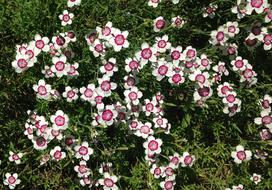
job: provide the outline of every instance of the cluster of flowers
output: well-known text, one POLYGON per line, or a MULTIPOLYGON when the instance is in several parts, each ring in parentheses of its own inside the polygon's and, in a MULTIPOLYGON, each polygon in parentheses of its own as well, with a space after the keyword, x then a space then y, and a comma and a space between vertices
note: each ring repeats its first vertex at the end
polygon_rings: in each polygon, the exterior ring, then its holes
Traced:
MULTIPOLYGON (((162 0, 148 0, 148 6, 150 6, 154 8, 156 8, 158 5, 162 0)), ((172 0, 173 5, 174 4, 178 4, 180 0, 172 0)))
MULTIPOLYGON (((237 0, 237 4, 236 6, 232 8, 232 12, 236 14, 237 14, 237 18, 240 19, 246 16, 247 15, 252 15, 254 11, 258 14, 264 15, 264 19, 265 23, 270 23, 272 20, 272 11, 270 7, 270 5, 267 0, 237 0)), ((251 31, 248 37, 246 38, 245 43, 250 49, 253 49, 260 44, 263 43, 264 49, 266 50, 270 50, 272 46, 272 35, 268 33, 268 31, 266 27, 261 27, 259 22, 253 26, 251 31)))
MULTIPOLYGON (((167 21, 161 16, 153 20, 153 28, 154 32, 159 32, 167 27, 167 21)), ((175 28, 182 28, 186 22, 184 19, 179 16, 178 16, 171 18, 171 26, 175 28)))
POLYGON ((175 185, 175 177, 176 179, 175 170, 179 167, 180 163, 182 167, 191 167, 193 164, 195 160, 195 156, 191 155, 187 152, 184 152, 182 156, 181 156, 177 153, 176 153, 172 156, 169 157, 169 164, 165 166, 159 166, 155 163, 157 162, 151 162, 152 166, 150 170, 151 173, 153 174, 154 178, 164 178, 164 181, 161 182, 160 185, 162 189, 169 190, 173 190, 175 185))
POLYGON ((263 99, 262 98, 259 102, 261 109, 260 117, 255 118, 254 120, 255 124, 265 127, 265 128, 261 130, 260 135, 262 140, 270 140, 272 137, 272 118, 271 111, 272 97, 267 94, 266 94, 263 99))

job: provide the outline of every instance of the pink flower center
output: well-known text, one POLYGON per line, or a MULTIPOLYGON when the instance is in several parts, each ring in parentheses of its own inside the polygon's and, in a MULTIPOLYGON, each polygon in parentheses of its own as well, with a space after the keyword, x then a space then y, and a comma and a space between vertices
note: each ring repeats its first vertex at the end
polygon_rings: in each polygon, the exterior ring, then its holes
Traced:
POLYGON ((204 88, 200 88, 199 87, 198 92, 201 97, 207 97, 208 96, 210 92, 210 88, 208 87, 202 87, 204 88))
POLYGON ((209 61, 206 59, 201 59, 201 65, 206 66, 210 65, 209 64, 209 61))
POLYGON ((105 178, 104 181, 105 186, 108 187, 113 187, 114 183, 113 180, 109 178, 105 178))
POLYGON ((58 36, 56 40, 56 42, 59 46, 63 46, 65 43, 65 38, 61 36, 58 36))
POLYGON ((46 95, 47 93, 47 89, 44 87, 46 86, 40 85, 37 90, 40 95, 46 95))
POLYGON ((54 120, 55 124, 58 126, 63 126, 65 123, 65 118, 62 116, 58 115, 54 120))
POLYGON ((115 36, 115 43, 118 45, 123 45, 125 42, 125 37, 123 35, 119 34, 115 36))
POLYGON ((236 52, 236 48, 231 46, 227 48, 227 51, 229 55, 234 55, 236 52))
POLYGON ((82 155, 87 155, 88 153, 88 148, 84 146, 81 146, 79 149, 79 154, 82 155))
POLYGON ((12 157, 13 160, 19 160, 19 156, 17 154, 13 154, 12 157))
POLYGON ((171 163, 175 164, 173 165, 178 165, 179 161, 179 158, 175 156, 175 158, 174 156, 171 160, 171 163))
POLYGON ((217 41, 219 41, 219 42, 224 40, 225 35, 224 32, 218 32, 216 36, 217 41))
POLYGON ((58 151, 55 151, 54 155, 53 155, 56 160, 57 160, 61 159, 62 155, 61 151, 57 150, 58 151))
POLYGON ((102 34, 105 36, 107 36, 111 34, 111 29, 109 27, 105 27, 104 29, 103 27, 102 34))
POLYGON ((229 90, 230 92, 230 88, 227 86, 223 86, 221 89, 221 93, 224 94, 226 94, 229 90))
POLYGON ((8 183, 10 184, 14 184, 16 182, 16 178, 12 176, 11 175, 8 179, 8 183))
POLYGON ((35 46, 39 49, 42 49, 44 47, 44 43, 43 40, 38 40, 35 42, 35 46))
POLYGON ((243 74, 244 77, 247 78, 251 78, 253 75, 253 71, 250 69, 246 69, 243 74))
POLYGON ((246 155, 245 151, 238 151, 237 154, 237 158, 240 160, 245 160, 246 159, 246 155))
POLYGON ((149 112, 153 111, 154 107, 155 106, 151 103, 148 103, 144 106, 146 107, 146 111, 150 111, 149 112))
POLYGON ((186 157, 185 155, 184 161, 185 165, 190 165, 191 164, 193 160, 192 156, 188 155, 186 157))
POLYGON ((172 77, 172 81, 177 84, 178 83, 182 80, 181 75, 177 73, 178 74, 174 74, 172 77))
POLYGON ((152 52, 150 48, 146 48, 142 50, 141 53, 142 58, 147 59, 151 58, 152 54, 152 52))
POLYGON ((65 63, 61 61, 58 61, 55 65, 56 70, 59 71, 63 71, 65 67, 65 63))
POLYGON ((268 100, 264 100, 263 102, 262 100, 262 107, 264 107, 266 109, 270 107, 270 102, 268 100))
POLYGON ((195 78, 195 80, 203 84, 206 80, 205 76, 202 74, 197 74, 195 78))
POLYGON ((179 51, 175 50, 171 53, 171 56, 173 60, 178 60, 180 57, 181 53, 179 51))
POLYGON ((234 95, 233 94, 229 94, 226 98, 229 103, 233 103, 235 100, 236 99, 234 95))
POLYGON ((143 125, 140 130, 141 133, 148 134, 150 133, 150 129, 147 125, 143 125))
POLYGON ((129 96, 130 100, 135 100, 139 97, 138 96, 136 92, 130 92, 128 96, 129 96))
POLYGON ((171 190, 173 187, 173 182, 171 181, 166 181, 164 185, 164 188, 167 190, 171 190))
POLYGON ((157 150, 159 145, 157 141, 153 140, 151 140, 148 144, 148 148, 152 151, 153 151, 157 150))
POLYGON ((103 81, 101 84, 101 89, 104 91, 109 91, 111 89, 111 85, 109 81, 103 81))
POLYGON ((251 0, 251 6, 256 8, 260 8, 263 4, 263 0, 251 0))
POLYGON ((34 56, 34 52, 32 50, 28 50, 24 53, 29 56, 29 59, 32 59, 34 56))
POLYGON ((168 67, 164 65, 162 65, 158 68, 158 72, 159 74, 164 76, 164 74, 165 76, 168 71, 168 67))
POLYGON ((127 85, 130 86, 134 86, 136 82, 135 78, 131 77, 128 77, 126 81, 127 85))
POLYGON ((134 70, 138 69, 139 65, 140 64, 136 61, 132 60, 133 61, 129 62, 129 66, 131 70, 134 70))
POLYGON ((87 172, 87 168, 86 165, 80 165, 78 169, 78 171, 82 174, 87 172))
POLYGON ((75 92, 73 90, 69 90, 67 94, 67 97, 71 99, 72 98, 75 96, 75 92))
POLYGON ((165 40, 160 40, 158 43, 158 47, 161 48, 165 48, 167 44, 165 40))
POLYGON ((101 104, 102 103, 103 97, 101 96, 97 96, 96 95, 95 100, 97 104, 101 104))
POLYGON ((102 119, 105 121, 109 121, 112 120, 113 116, 113 112, 110 110, 107 110, 103 111, 102 115, 102 119))
POLYGON ((160 29, 164 28, 165 24, 165 21, 163 20, 157 20, 155 24, 156 26, 156 28, 160 29))
POLYGON ((160 118, 156 120, 156 123, 159 125, 163 125, 163 119, 160 118))
POLYGON ((236 30, 235 26, 232 25, 228 27, 228 32, 233 33, 235 33, 236 30))
POLYGON ((195 57, 196 53, 195 50, 191 49, 189 49, 186 54, 186 55, 188 58, 192 58, 195 57))
POLYGON ((88 98, 92 97, 93 95, 93 91, 92 90, 87 88, 84 92, 84 95, 88 98))
POLYGON ((172 176, 174 172, 173 168, 169 167, 168 166, 165 170, 165 174, 168 176, 172 176))
POLYGON ((112 71, 114 67, 113 63, 109 62, 107 62, 104 66, 105 70, 108 71, 112 71))
POLYGON ((103 45, 101 44, 97 44, 97 46, 96 44, 94 48, 95 50, 96 51, 99 53, 102 53, 103 51, 103 45))
POLYGON ((27 67, 28 64, 26 60, 24 59, 19 59, 17 62, 17 64, 19 68, 23 68, 27 67))
POLYGON ((70 20, 70 16, 68 14, 64 14, 62 18, 62 19, 64 22, 68 22, 70 20))
POLYGON ((272 122, 272 117, 270 116, 266 116, 262 117, 262 123, 265 124, 271 124, 272 122))
POLYGON ((46 142, 45 138, 41 137, 38 137, 36 140, 36 144, 40 147, 45 146, 46 142))
POLYGON ((235 66, 238 68, 242 68, 244 66, 244 62, 242 60, 239 60, 235 61, 235 66))
POLYGON ((132 121, 130 125, 132 129, 133 127, 134 129, 137 128, 138 124, 136 121, 132 121))
POLYGON ((160 175, 161 173, 161 169, 159 168, 155 168, 154 173, 156 175, 160 175))

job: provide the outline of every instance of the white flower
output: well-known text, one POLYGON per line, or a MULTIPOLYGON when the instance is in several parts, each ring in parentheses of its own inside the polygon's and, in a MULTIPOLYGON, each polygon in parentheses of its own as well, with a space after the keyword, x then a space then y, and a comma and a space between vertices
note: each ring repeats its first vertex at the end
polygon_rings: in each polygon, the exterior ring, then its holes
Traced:
POLYGON ((67 75, 70 69, 70 65, 68 64, 66 64, 66 60, 67 60, 65 56, 63 55, 59 57, 54 57, 53 56, 52 61, 54 65, 51 66, 51 71, 55 73, 58 78, 59 76, 59 78, 65 75, 67 75))
POLYGON ((81 4, 81 0, 68 0, 67 3, 68 8, 69 7, 78 6, 81 4))
POLYGON ((78 95, 77 92, 78 94, 78 89, 76 88, 71 88, 70 86, 66 86, 68 87, 65 87, 65 92, 63 92, 63 97, 67 99, 67 102, 71 102, 76 100, 78 99, 78 95))
POLYGON ((116 183, 118 180, 118 178, 114 175, 111 176, 108 172, 105 172, 103 178, 99 179, 98 182, 101 186, 102 185, 104 190, 117 190, 119 189, 116 184, 116 183))
POLYGON ((66 153, 60 150, 62 149, 58 146, 55 147, 55 148, 50 151, 50 155, 52 156, 52 159, 58 161, 66 157, 66 153))
POLYGON ((250 180, 254 182, 256 185, 260 182, 261 182, 261 175, 259 175, 255 173, 253 173, 253 174, 250 178, 250 180))
POLYGON ((90 157, 90 155, 94 154, 93 153, 93 149, 89 147, 89 146, 88 142, 84 141, 81 145, 75 146, 74 150, 76 151, 75 157, 78 159, 81 158, 86 161, 88 161, 90 157))
POLYGON ((193 164, 195 160, 195 156, 194 155, 190 155, 188 152, 184 152, 181 158, 180 159, 180 160, 182 167, 187 167, 187 166, 191 167, 193 164))
POLYGON ((149 0, 148 3, 148 5, 153 7, 156 8, 161 1, 162 0, 149 0))
POLYGON ((18 179, 18 174, 16 173, 10 174, 12 173, 7 173, 5 174, 4 185, 8 185, 10 189, 14 189, 16 186, 17 185, 21 183, 21 181, 22 180, 18 179))
POLYGON ((112 32, 113 37, 109 39, 109 43, 112 47, 113 45, 114 51, 118 52, 123 48, 128 48, 129 46, 129 41, 128 43, 127 38, 129 33, 128 31, 124 31, 122 32, 118 29, 113 29, 112 32))
POLYGON ((166 22, 162 16, 161 16, 157 18, 153 21, 154 28, 152 29, 156 32, 157 32, 161 31, 164 27, 165 29, 166 23, 166 22))
POLYGON ((10 154, 9 159, 9 161, 14 162, 17 164, 20 164, 21 163, 21 159, 23 155, 23 153, 16 153, 12 151, 9 151, 9 156, 10 154))
POLYGON ((244 147, 242 145, 238 145, 237 147, 236 145, 236 151, 232 151, 231 153, 231 157, 233 158, 235 163, 240 164, 243 162, 241 161, 248 161, 250 160, 252 156, 252 152, 249 150, 244 150, 244 147))
POLYGON ((61 110, 58 110, 55 114, 50 117, 51 122, 52 122, 53 129, 58 130, 64 130, 68 128, 69 119, 67 114, 63 114, 65 113, 61 110))
POLYGON ((73 13, 69 13, 66 9, 65 11, 64 9, 63 14, 59 15, 59 19, 62 21, 61 24, 63 26, 70 25, 72 24, 72 20, 74 16, 74 15, 73 13))
POLYGON ((37 94, 36 93, 37 97, 38 98, 48 100, 51 98, 51 94, 50 93, 52 89, 51 90, 51 85, 44 83, 46 82, 42 79, 38 81, 38 84, 33 85, 33 88, 34 90, 37 94))
POLYGON ((160 154, 161 150, 162 140, 160 139, 155 139, 155 137, 153 136, 149 136, 147 139, 147 141, 143 143, 143 147, 151 154, 160 154))

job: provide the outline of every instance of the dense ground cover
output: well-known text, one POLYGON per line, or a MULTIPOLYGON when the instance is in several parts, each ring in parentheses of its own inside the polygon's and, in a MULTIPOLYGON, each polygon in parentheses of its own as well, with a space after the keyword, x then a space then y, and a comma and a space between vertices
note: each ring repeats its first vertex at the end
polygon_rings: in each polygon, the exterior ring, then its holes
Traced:
MULTIPOLYGON (((175 189, 223 189, 241 184, 247 189, 272 189, 271 148, 271 134, 266 131, 266 136, 259 133, 271 125, 270 101, 266 108, 259 102, 267 94, 272 96, 272 58, 270 50, 264 50, 262 37, 271 30, 271 24, 264 21, 266 13, 258 14, 254 11, 243 18, 237 20, 237 15, 231 12, 231 8, 236 6, 237 2, 228 0, 216 0, 211 2, 218 7, 213 18, 203 16, 203 8, 210 6, 210 1, 183 0, 176 4, 167 0, 160 2, 156 8, 148 6, 148 0, 109 0, 105 1, 93 0, 82 1, 81 5, 71 8, 67 8, 67 1, 33 0, 29 1, 17 0, 1 0, 0 5, 0 34, 1 38, 0 77, 0 175, 4 182, 6 173, 17 173, 21 183, 15 187, 19 189, 83 189, 79 181, 83 177, 79 177, 74 167, 79 164, 80 159, 75 158, 75 150, 73 146, 68 146, 65 140, 68 136, 77 139, 75 146, 87 141, 94 152, 87 161, 90 171, 91 189, 104 188, 94 184, 104 176, 98 172, 102 162, 112 162, 110 174, 118 176, 117 186, 121 189, 159 189, 162 182, 168 178, 172 180, 171 176, 157 179, 150 171, 152 160, 145 158, 145 148, 142 144, 147 141, 142 134, 135 136, 129 126, 132 118, 136 118, 143 123, 150 122, 155 133, 149 135, 162 140, 161 152, 157 152, 159 156, 158 166, 166 166, 171 162, 168 157, 178 153, 182 162, 183 152, 189 152, 195 159, 192 166, 175 168, 175 189), (209 75, 209 84, 203 84, 213 90, 212 96, 197 102, 195 92, 204 85, 189 76, 195 73, 195 69, 184 70, 185 81, 178 85, 170 84, 166 78, 158 82, 152 71, 158 66, 150 63, 145 65, 137 75, 139 82, 136 87, 144 94, 140 101, 145 106, 145 98, 150 100, 159 92, 164 95, 164 100, 157 104, 165 111, 162 115, 171 125, 170 133, 163 129, 155 128, 153 118, 158 117, 156 112, 147 117, 143 109, 139 117, 128 115, 127 121, 115 120, 113 125, 105 127, 108 123, 95 124, 95 113, 99 114, 97 106, 92 106, 90 102, 80 100, 80 92, 78 100, 70 102, 64 97, 51 101, 39 98, 33 87, 42 78, 62 95, 66 87, 71 86, 79 89, 91 83, 98 85, 98 79, 103 77, 100 68, 102 64, 101 57, 96 57, 89 49, 92 43, 87 44, 85 37, 98 27, 103 27, 109 20, 113 26, 129 33, 128 37, 129 47, 117 52, 112 48, 108 50, 105 59, 116 58, 117 72, 111 77, 111 81, 117 84, 117 89, 112 91, 111 95, 103 100, 105 105, 120 103, 128 114, 125 92, 124 78, 127 74, 125 60, 141 50, 141 46, 145 41, 150 45, 155 44, 155 38, 167 35, 173 47, 182 46, 184 52, 189 45, 197 50, 197 57, 205 53, 211 62, 210 69, 199 69, 209 75), (68 45, 75 53, 74 58, 68 58, 70 64, 77 62, 79 75, 75 77, 61 77, 45 78, 42 71, 46 65, 52 65, 52 58, 45 54, 41 54, 34 66, 21 73, 17 73, 11 64, 16 58, 16 45, 28 43, 38 34, 50 38, 71 30, 75 32, 77 41, 68 45), (63 134, 63 140, 52 140, 44 150, 36 150, 31 140, 24 134, 26 121, 29 117, 26 110, 35 110, 37 115, 45 116, 51 126, 50 117, 60 110, 69 116, 69 125, 63 134), (237 56, 223 55, 222 50, 214 47, 219 45, 226 47, 226 42, 212 41, 211 33, 229 21, 239 21, 240 32, 227 42, 237 44, 237 56), (222 112, 225 106, 233 106, 221 100, 227 97, 217 92, 217 87, 224 82, 229 82, 241 102, 241 111, 231 116, 222 112), (246 59, 256 73, 257 83, 252 85, 240 80, 244 72, 234 68, 232 62, 238 56, 246 59), (232 154, 238 144, 251 151, 251 159, 240 164, 235 163, 232 154), (59 161, 51 159, 42 166, 40 161, 43 156, 50 153, 56 146, 60 146, 67 156, 59 161), (223 75, 219 82, 212 82, 217 73, 213 69, 221 60, 229 71, 229 76, 223 75), (65 9, 74 14, 73 23, 63 27, 59 18, 65 9), (154 20, 161 16, 166 20, 166 27, 158 32, 154 31, 154 20), (179 15, 186 23, 180 28, 171 26, 171 19, 179 15), (23 153, 20 164, 10 161, 10 151, 23 153), (261 110, 266 110, 270 120, 259 125, 255 118, 260 117, 261 110), (261 175, 261 182, 257 185, 250 179, 254 172, 261 175), (258 33, 261 29, 260 40, 247 40, 250 33, 258 33), (200 106, 203 102, 207 106, 200 106), (267 28, 268 32, 261 30, 267 28)), ((9 188, 1 182, 0 189, 9 188)), ((196 59, 186 60, 195 63, 196 59)), ((162 51, 157 57, 164 55, 162 51)), ((180 66, 183 71, 184 65, 180 66)), ((167 60, 172 59, 166 56, 167 60)))

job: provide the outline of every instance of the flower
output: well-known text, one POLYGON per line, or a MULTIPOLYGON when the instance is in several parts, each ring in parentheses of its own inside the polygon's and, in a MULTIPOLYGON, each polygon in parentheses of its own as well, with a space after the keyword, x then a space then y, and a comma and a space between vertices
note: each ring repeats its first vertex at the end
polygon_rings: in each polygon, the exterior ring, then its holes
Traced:
POLYGON ((89 176, 91 172, 90 173, 90 168, 87 167, 87 162, 85 160, 81 160, 78 166, 77 164, 74 168, 74 169, 77 173, 78 177, 82 177, 86 176, 85 177, 89 176))
POLYGON ((67 71, 68 76, 72 77, 80 75, 79 74, 79 72, 77 70, 79 66, 79 65, 76 61, 74 64, 70 65, 70 68, 68 72, 67 71))
POLYGON ((9 151, 9 156, 10 154, 9 159, 9 161, 14 162, 17 164, 20 164, 21 163, 21 159, 23 155, 23 153, 16 153, 12 151, 9 151))
POLYGON ((255 173, 253 173, 253 174, 250 178, 250 180, 254 182, 256 185, 260 182, 261 182, 261 175, 259 175, 255 173))
POLYGON ((99 86, 97 90, 106 97, 112 96, 111 95, 113 89, 114 91, 117 87, 117 84, 110 81, 110 77, 107 75, 103 75, 103 77, 102 78, 98 78, 98 80, 99 86))
POLYGON ((44 83, 46 82, 42 79, 38 81, 38 84, 33 85, 33 88, 34 90, 37 94, 36 93, 37 97, 37 98, 42 99, 49 100, 51 97, 51 93, 50 95, 51 89, 51 85, 44 83))
POLYGON ((116 183, 118 179, 115 175, 111 175, 107 172, 105 172, 103 176, 103 178, 99 179, 98 182, 101 186, 102 185, 104 190, 117 190, 119 189, 116 184, 116 183))
POLYGON ((243 162, 241 161, 248 161, 250 160, 252 156, 252 152, 249 150, 244 150, 244 147, 242 145, 238 145, 237 147, 236 145, 236 151, 232 151, 231 153, 231 157, 233 158, 235 163, 240 164, 243 162))
POLYGON ((77 88, 71 88, 70 86, 66 86, 68 87, 65 87, 65 92, 62 93, 63 97, 67 99, 67 102, 71 102, 78 99, 78 94, 77 96, 78 90, 77 88))
POLYGON ((235 57, 237 58, 231 62, 232 67, 233 65, 233 70, 236 71, 243 71, 245 70, 248 63, 248 60, 241 58, 243 57, 237 56, 239 57, 235 57))
POLYGON ((64 130, 68 128, 69 120, 68 115, 63 112, 62 110, 58 110, 55 114, 50 117, 50 119, 53 125, 52 124, 53 128, 53 129, 58 130, 64 130))
POLYGON ((92 103, 92 105, 95 105, 95 100, 94 102, 95 95, 94 97, 95 93, 95 90, 96 88, 94 84, 89 84, 85 87, 81 87, 80 90, 81 95, 80 98, 85 101, 88 101, 92 103))
POLYGON ((68 8, 69 7, 78 6, 81 4, 81 0, 68 0, 67 3, 68 8))
POLYGON ((213 31, 212 30, 211 35, 210 43, 214 45, 221 45, 221 46, 225 45, 225 43, 228 39, 229 37, 227 33, 225 33, 225 30, 223 26, 221 26, 215 31, 213 31))
POLYGON ((34 47, 34 54, 37 55, 41 53, 41 51, 46 52, 48 52, 50 49, 49 42, 49 38, 47 37, 42 37, 38 34, 36 34, 35 37, 35 41, 33 41, 30 43, 31 44, 29 45, 34 47))
POLYGON ((125 61, 126 64, 125 69, 127 73, 131 72, 132 71, 134 73, 138 72, 142 67, 138 60, 136 59, 138 58, 127 58, 125 61))
POLYGON ((10 174, 12 173, 6 173, 5 176, 4 185, 8 185, 10 189, 14 189, 16 186, 17 185, 21 183, 21 181, 22 180, 18 179, 18 174, 16 173, 10 174))
POLYGON ((59 57, 54 57, 53 56, 52 61, 54 65, 51 66, 51 71, 55 73, 58 78, 59 76, 59 78, 65 75, 67 75, 70 70, 70 65, 66 63, 67 58, 63 55, 59 57))
POLYGON ((168 71, 171 71, 172 67, 171 68, 171 63, 166 62, 164 59, 161 59, 157 61, 157 64, 155 64, 155 67, 152 72, 152 75, 155 76, 158 81, 160 81, 165 77, 169 75, 170 75, 168 71))
POLYGON ((116 118, 118 114, 113 105, 107 105, 103 110, 99 110, 99 113, 98 111, 100 118, 99 116, 98 123, 100 124, 108 126, 111 126, 116 118))
POLYGON ((254 9, 255 11, 255 12, 259 14, 263 13, 264 9, 269 7, 268 6, 267 0, 248 0, 248 2, 246 8, 246 14, 251 15, 254 9))
POLYGON ((166 24, 166 22, 162 16, 161 16, 157 18, 153 21, 154 28, 153 26, 153 30, 156 32, 158 32, 165 28, 166 24))
POLYGON ((158 167, 156 164, 152 164, 152 166, 150 170, 150 171, 154 176, 156 178, 162 177, 161 176, 163 172, 163 168, 162 167, 158 167))
POLYGON ((107 22, 105 26, 103 28, 99 27, 96 27, 96 30, 98 34, 98 38, 102 40, 102 39, 107 40, 109 40, 112 36, 112 30, 114 29, 112 25, 112 22, 107 22))
POLYGON ((149 0, 148 3, 148 5, 153 7, 156 8, 161 1, 162 0, 149 0))
POLYGON ((184 152, 181 158, 180 159, 180 160, 182 167, 187 167, 187 166, 191 167, 193 164, 195 160, 195 156, 194 155, 190 155, 188 152, 184 152))
POLYGON ((147 139, 147 141, 143 143, 143 147, 151 154, 160 154, 161 150, 162 140, 160 139, 155 139, 155 137, 153 136, 149 136, 147 139))
POLYGON ((90 155, 92 155, 94 151, 92 150, 94 149, 90 148, 88 142, 84 141, 81 145, 78 145, 74 147, 74 149, 76 152, 75 156, 77 159, 81 158, 86 161, 88 161, 90 157, 90 155))
POLYGON ((20 53, 16 55, 16 60, 12 62, 12 66, 14 67, 16 72, 19 73, 23 72, 24 71, 33 66, 34 66, 34 62, 29 60, 29 56, 26 54, 20 54, 20 53))
POLYGON ((61 148, 58 146, 55 147, 55 148, 50 151, 50 154, 53 160, 59 161, 64 158, 66 157, 66 153, 61 151, 61 148))
POLYGON ((236 6, 231 9, 231 11, 232 13, 237 14, 237 18, 240 19, 244 17, 246 15, 247 11, 246 6, 247 6, 247 2, 246 1, 248 0, 237 0, 237 2, 236 6))
POLYGON ((187 21, 183 20, 184 19, 179 16, 175 16, 177 17, 174 17, 171 19, 172 23, 171 25, 177 28, 182 28, 183 26, 186 22, 187 21))
POLYGON ((209 16, 210 18, 214 18, 215 14, 216 9, 217 11, 218 6, 215 4, 210 4, 209 6, 205 7, 204 7, 202 11, 203 11, 203 16, 204 18, 209 16))
POLYGON ((139 129, 134 133, 134 134, 139 137, 141 137, 145 139, 149 137, 149 136, 154 134, 154 131, 152 129, 152 124, 149 122, 147 122, 143 124, 141 123, 139 124, 137 128, 139 129))
POLYGON ((139 88, 136 87, 132 87, 131 89, 127 90, 124 91, 125 99, 126 102, 129 103, 134 103, 132 104, 137 105, 139 104, 139 100, 143 95, 141 91, 137 89, 139 88))
POLYGON ((156 42, 154 46, 155 49, 156 47, 157 52, 161 53, 165 53, 166 51, 167 50, 171 48, 171 44, 172 43, 168 42, 168 35, 165 35, 161 37, 156 37, 156 42))
POLYGON ((109 39, 109 44, 113 46, 114 50, 114 51, 118 52, 123 48, 128 48, 129 46, 129 41, 128 43, 127 38, 129 33, 128 31, 124 31, 122 32, 118 29, 114 29, 116 28, 112 29, 112 33, 113 37, 109 39))
POLYGON ((33 145, 34 143, 34 148, 37 150, 43 150, 47 148, 48 142, 44 137, 40 136, 38 137, 34 137, 32 140, 33 145))
POLYGON ((69 13, 66 9, 65 11, 64 9, 63 14, 59 15, 59 19, 62 21, 61 24, 63 26, 70 25, 72 24, 72 20, 74 16, 74 15, 73 13, 69 13))
POLYGON ((150 47, 148 43, 144 42, 141 46, 141 50, 140 51, 136 53, 136 58, 141 62, 139 63, 143 66, 148 63, 148 61, 152 62, 156 62, 157 58, 156 59, 155 53, 157 52, 155 48, 151 47, 150 47))
POLYGON ((258 125, 263 125, 268 128, 271 129, 272 129, 272 116, 270 114, 270 110, 266 109, 264 110, 262 110, 261 113, 261 117, 258 117, 254 119, 254 122, 258 125))
POLYGON ((116 64, 116 60, 115 58, 111 58, 108 60, 102 60, 103 66, 100 67, 100 72, 103 74, 105 74, 110 77, 113 76, 114 72, 117 72, 118 70, 118 68, 116 64))
POLYGON ((238 22, 228 22, 224 25, 225 29, 225 32, 228 36, 232 38, 233 37, 239 33, 240 31, 239 27, 238 26, 238 22))
POLYGON ((94 42, 89 48, 90 51, 94 53, 93 54, 95 57, 104 56, 105 52, 105 48, 106 48, 104 44, 105 43, 103 43, 98 39, 97 38, 94 42))
POLYGON ((160 182, 160 187, 165 190, 173 190, 176 183, 175 181, 175 177, 168 177, 170 178, 166 178, 164 181, 160 182))

